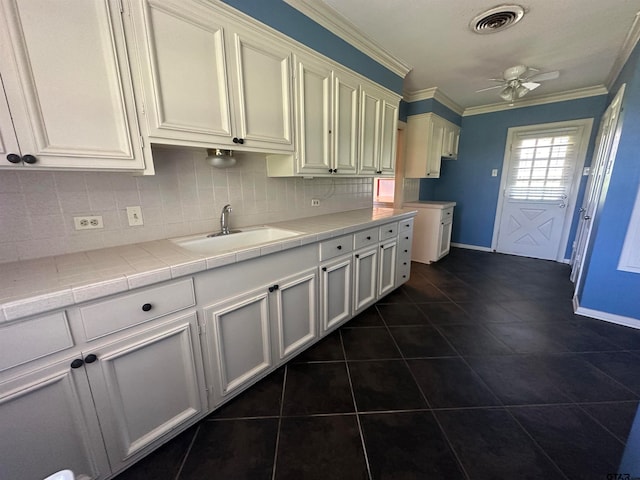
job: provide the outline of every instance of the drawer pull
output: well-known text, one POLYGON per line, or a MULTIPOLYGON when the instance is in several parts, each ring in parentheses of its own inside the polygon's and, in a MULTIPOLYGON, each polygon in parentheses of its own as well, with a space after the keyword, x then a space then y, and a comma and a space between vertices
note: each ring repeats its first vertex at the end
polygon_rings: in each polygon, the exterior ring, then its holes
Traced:
POLYGON ((90 354, 85 357, 85 362, 88 363, 92 363, 96 361, 97 360, 97 356, 94 354, 90 354))
POLYGON ((405 248, 404 253, 408 253, 408 249, 407 251, 405 248))
POLYGON ((146 303, 142 305, 142 310, 145 312, 147 312, 151 310, 152 308, 152 304, 148 303, 146 303))
POLYGON ((367 240, 371 240, 371 236, 367 236, 366 239, 367 240))
POLYGON ((404 238, 407 240, 410 238, 408 236, 404 238))
POLYGON ((355 258, 360 258, 360 256, 361 255, 357 254, 356 253, 355 258))
POLYGON ((407 265, 407 262, 403 262, 403 265, 407 265))
POLYGON ((71 363, 70 367, 76 369, 81 367, 84 363, 85 362, 81 359, 74 359, 71 363))
POLYGON ((390 233, 393 233, 393 230, 391 229, 387 231, 390 233))
POLYGON ((406 278, 406 275, 401 276, 404 278, 406 278))
POLYGON ((339 244, 337 247, 338 250, 341 250, 342 248, 341 244, 340 246, 339 244))

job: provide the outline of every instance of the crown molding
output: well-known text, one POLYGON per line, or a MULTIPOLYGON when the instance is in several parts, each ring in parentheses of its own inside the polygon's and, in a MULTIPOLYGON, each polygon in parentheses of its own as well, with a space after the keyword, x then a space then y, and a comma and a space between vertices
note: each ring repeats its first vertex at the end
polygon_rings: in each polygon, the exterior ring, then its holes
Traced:
POLYGON ((518 100, 512 105, 506 102, 468 108, 464 110, 463 116, 470 116, 527 107, 572 100, 596 96, 605 95, 609 93, 608 89, 603 85, 595 86, 572 90, 556 94, 551 94, 524 100, 518 100))
POLYGON ((407 102, 413 102, 430 99, 432 98, 459 115, 463 115, 464 109, 440 90, 436 87, 410 92, 403 92, 403 99, 407 102))
POLYGON ((336 35, 374 60, 401 77, 404 78, 412 68, 386 51, 380 46, 367 37, 352 24, 342 17, 333 9, 322 2, 309 0, 283 0, 288 4, 336 35))
POLYGON ((605 84, 610 89, 622 70, 633 50, 640 39, 640 12, 637 12, 633 22, 613 65, 605 84))

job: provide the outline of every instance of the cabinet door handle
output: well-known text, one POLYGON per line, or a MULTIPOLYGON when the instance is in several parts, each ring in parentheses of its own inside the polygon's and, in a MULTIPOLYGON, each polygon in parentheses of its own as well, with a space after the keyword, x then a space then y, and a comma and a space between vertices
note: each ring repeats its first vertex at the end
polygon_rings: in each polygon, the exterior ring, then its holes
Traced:
POLYGON ((357 254, 356 253, 355 258, 360 258, 360 256, 361 255, 357 254))
POLYGON ((147 312, 151 310, 152 308, 152 304, 148 303, 146 303, 141 306, 143 307, 141 307, 144 312, 147 312))
POLYGON ((28 154, 22 157, 23 162, 27 163, 28 164, 34 164, 37 162, 37 158, 35 156, 28 154))
POLYGON ((340 246, 339 244, 337 247, 338 250, 341 250, 342 248, 341 244, 340 246))
POLYGON ((407 265, 407 262, 403 262, 403 265, 407 265))
POLYGON ((327 271, 327 267, 322 267, 322 271, 326 272, 327 271))
POLYGON ((276 284, 268 288, 269 292, 271 293, 279 289, 279 286, 276 284))
POLYGON ((279 285, 277 284, 275 285, 274 286, 274 290, 278 290, 279 289, 279 285))
POLYGON ((408 236, 404 238, 407 240, 410 238, 408 236))
POLYGON ((7 155, 6 158, 10 163, 16 164, 21 162, 21 157, 18 155, 14 153, 11 153, 7 155))
POLYGON ((85 357, 85 362, 90 364, 91 363, 95 362, 97 360, 97 356, 94 354, 90 354, 85 357))
POLYGON ((81 359, 75 359, 70 363, 71 368, 76 369, 81 367, 82 365, 83 367, 84 361, 81 359))

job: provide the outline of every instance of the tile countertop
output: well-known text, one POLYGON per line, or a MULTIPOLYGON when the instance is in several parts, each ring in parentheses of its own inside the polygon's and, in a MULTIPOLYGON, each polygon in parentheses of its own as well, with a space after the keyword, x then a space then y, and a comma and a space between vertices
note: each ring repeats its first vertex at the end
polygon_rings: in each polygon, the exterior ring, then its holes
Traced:
POLYGON ((397 210, 386 208, 370 208, 323 215, 269 224, 269 226, 304 232, 296 237, 224 252, 213 256, 191 252, 180 247, 168 240, 160 240, 43 258, 0 264, 0 323, 72 305, 229 264, 346 234, 368 227, 413 216, 416 211, 397 210))

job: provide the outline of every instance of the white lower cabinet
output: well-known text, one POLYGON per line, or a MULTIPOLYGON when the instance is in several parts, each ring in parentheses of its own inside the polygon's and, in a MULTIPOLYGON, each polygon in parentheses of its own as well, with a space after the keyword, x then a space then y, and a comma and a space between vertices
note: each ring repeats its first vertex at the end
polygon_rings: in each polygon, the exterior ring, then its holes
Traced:
POLYGON ((378 253, 379 247, 376 245, 375 247, 363 249, 355 252, 353 256, 354 273, 353 290, 353 311, 354 315, 365 309, 365 308, 374 303, 377 297, 377 275, 378 253))
POLYGON ((83 368, 74 368, 70 366, 75 357, 69 357, 59 362, 4 383, 0 384, 0 473, 1 479, 23 480, 42 479, 60 470, 71 469, 78 479, 103 479, 109 476, 110 470, 87 377, 83 368))
POLYGON ((107 478, 140 458, 174 434, 175 430, 199 419, 206 411, 205 383, 197 331, 197 317, 194 311, 169 321, 144 329, 115 341, 86 346, 81 352, 48 366, 0 384, 0 459, 0 478, 16 480, 41 479, 68 467, 82 480, 107 478))
POLYGON ((206 360, 208 365, 217 365, 217 378, 213 380, 217 385, 216 391, 224 397, 271 368, 273 364, 271 348, 271 335, 269 325, 269 290, 265 287, 261 287, 204 309, 209 344, 206 349, 208 356, 206 360))
POLYGON ((323 334, 335 328, 350 319, 352 314, 352 255, 347 255, 320 265, 320 308, 321 328, 323 334))
POLYGON ((165 323, 152 327, 140 333, 115 342, 92 348, 83 354, 84 361, 100 422, 111 466, 114 472, 138 459, 145 449, 155 444, 177 428, 197 419, 205 412, 207 407, 196 314, 192 312, 165 323))
POLYGON ((392 241, 388 241, 381 244, 379 254, 380 256, 378 274, 378 287, 377 296, 379 298, 391 292, 396 286, 396 269, 397 247, 397 242, 395 239, 392 241))

